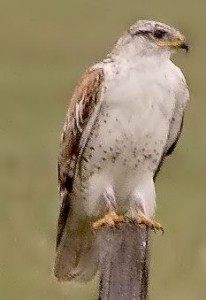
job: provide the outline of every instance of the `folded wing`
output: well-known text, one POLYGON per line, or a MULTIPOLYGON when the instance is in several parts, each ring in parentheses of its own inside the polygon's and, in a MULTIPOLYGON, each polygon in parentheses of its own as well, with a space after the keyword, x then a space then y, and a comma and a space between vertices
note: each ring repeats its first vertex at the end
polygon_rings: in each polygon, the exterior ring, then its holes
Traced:
POLYGON ((72 95, 61 137, 60 150, 58 160, 58 179, 60 195, 61 204, 57 230, 56 247, 59 245, 70 210, 70 201, 77 160, 83 146, 82 143, 82 139, 86 127, 91 120, 95 113, 95 111, 99 109, 101 100, 101 94, 104 78, 104 74, 103 69, 99 68, 100 69, 89 70, 83 75, 76 87, 72 95))

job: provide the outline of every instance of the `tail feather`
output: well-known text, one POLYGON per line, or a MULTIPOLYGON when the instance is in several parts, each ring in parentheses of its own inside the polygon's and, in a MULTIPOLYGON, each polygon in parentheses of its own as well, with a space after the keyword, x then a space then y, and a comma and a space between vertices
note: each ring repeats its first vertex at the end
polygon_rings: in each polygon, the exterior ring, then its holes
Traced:
POLYGON ((95 236, 87 223, 86 225, 85 222, 70 222, 66 224, 64 232, 57 250, 54 269, 54 273, 57 278, 61 281, 67 281, 71 280, 82 281, 90 281, 97 271, 98 261, 98 253, 95 236))

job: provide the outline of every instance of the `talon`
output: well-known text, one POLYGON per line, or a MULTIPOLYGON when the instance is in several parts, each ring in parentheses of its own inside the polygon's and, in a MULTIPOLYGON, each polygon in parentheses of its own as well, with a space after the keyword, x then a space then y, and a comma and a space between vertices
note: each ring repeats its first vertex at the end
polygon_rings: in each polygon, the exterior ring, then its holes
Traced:
POLYGON ((99 229, 103 226, 107 225, 112 226, 118 223, 120 223, 124 221, 124 217, 116 214, 113 210, 112 212, 110 212, 104 216, 105 217, 99 219, 92 224, 93 228, 95 229, 99 229))
POLYGON ((156 235, 157 232, 155 227, 152 223, 151 228, 154 232, 156 235))
POLYGON ((162 232, 162 234, 164 234, 164 230, 161 224, 145 216, 142 212, 138 212, 136 216, 136 221, 137 219, 138 224, 144 224, 154 231, 156 234, 156 230, 161 230, 162 232))

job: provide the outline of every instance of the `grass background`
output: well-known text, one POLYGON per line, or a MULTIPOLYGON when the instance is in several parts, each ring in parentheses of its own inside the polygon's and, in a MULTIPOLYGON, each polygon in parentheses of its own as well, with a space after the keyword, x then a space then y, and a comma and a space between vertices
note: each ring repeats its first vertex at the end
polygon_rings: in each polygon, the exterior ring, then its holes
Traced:
POLYGON ((59 207, 56 183, 56 158, 60 133, 69 96, 76 81, 86 67, 103 58, 119 35, 135 20, 144 18, 157 19, 179 27, 188 37, 192 51, 187 55, 180 53, 174 58, 184 71, 190 87, 192 101, 187 112, 184 133, 175 154, 167 162, 157 182, 158 206, 157 216, 166 229, 164 237, 157 235, 153 239, 150 293, 152 300, 201 300, 205 299, 206 269, 206 237, 205 233, 206 219, 205 180, 206 164, 205 160, 206 144, 205 130, 206 126, 205 112, 206 108, 205 99, 206 39, 205 18, 206 2, 202 0, 163 1, 113 0, 65 0, 57 1, 41 0, 31 1, 21 0, 17 1, 0 0, 0 45, 0 99, 1 103, 0 114, 0 240, 0 300, 9 300, 82 299, 87 300, 94 299, 95 291, 95 283, 82 286, 71 284, 58 284, 52 276, 52 272, 55 244, 56 222, 59 207))

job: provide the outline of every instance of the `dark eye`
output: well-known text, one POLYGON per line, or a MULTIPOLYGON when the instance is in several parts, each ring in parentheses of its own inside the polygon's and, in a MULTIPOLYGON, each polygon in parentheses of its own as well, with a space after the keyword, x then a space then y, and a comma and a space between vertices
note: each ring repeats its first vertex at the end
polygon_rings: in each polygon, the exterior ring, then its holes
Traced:
POLYGON ((155 29, 154 36, 155 38, 159 39, 163 38, 163 36, 167 33, 163 30, 157 29, 156 31, 155 29))

